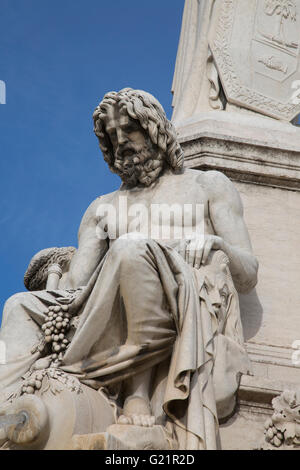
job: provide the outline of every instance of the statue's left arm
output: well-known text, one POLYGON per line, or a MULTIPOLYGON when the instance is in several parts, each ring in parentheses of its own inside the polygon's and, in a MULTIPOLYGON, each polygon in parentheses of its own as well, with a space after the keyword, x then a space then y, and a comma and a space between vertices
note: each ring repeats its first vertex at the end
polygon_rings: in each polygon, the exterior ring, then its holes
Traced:
POLYGON ((220 249, 228 255, 230 262, 230 270, 234 281, 238 291, 242 293, 247 293, 251 291, 257 283, 258 262, 253 254, 250 239, 247 228, 244 221, 244 214, 242 202, 239 194, 233 184, 226 176, 219 172, 213 171, 206 172, 206 179, 209 198, 209 217, 216 235, 212 239, 208 244, 213 244, 206 247, 206 253, 213 249, 220 249))
POLYGON ((83 218, 79 229, 78 240, 78 249, 72 259, 69 272, 68 281, 68 287, 75 289, 82 286, 86 286, 99 263, 104 256, 108 249, 107 241, 99 239, 97 235, 97 224, 99 221, 99 217, 97 217, 97 211, 101 202, 99 198, 89 206, 83 218))

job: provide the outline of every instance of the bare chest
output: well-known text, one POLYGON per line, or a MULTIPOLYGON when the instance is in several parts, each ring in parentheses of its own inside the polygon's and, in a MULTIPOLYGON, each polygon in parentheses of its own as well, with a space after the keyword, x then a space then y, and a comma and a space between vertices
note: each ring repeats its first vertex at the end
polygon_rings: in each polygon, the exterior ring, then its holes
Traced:
POLYGON ((208 197, 203 188, 192 181, 188 183, 182 179, 171 177, 161 181, 158 185, 151 188, 138 188, 130 190, 116 192, 111 204, 111 208, 107 207, 107 211, 103 220, 109 239, 113 240, 123 235, 135 233, 147 238, 164 241, 180 240, 214 232, 210 221, 208 197))

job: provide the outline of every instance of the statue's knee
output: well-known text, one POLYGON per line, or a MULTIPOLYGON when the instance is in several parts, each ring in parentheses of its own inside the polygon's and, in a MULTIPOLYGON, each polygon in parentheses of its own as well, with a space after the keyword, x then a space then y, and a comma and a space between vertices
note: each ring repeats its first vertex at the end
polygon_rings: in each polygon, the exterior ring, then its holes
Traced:
POLYGON ((7 310, 7 309, 9 310, 21 304, 24 300, 28 294, 29 293, 17 293, 12 296, 5 302, 4 309, 7 310))
POLYGON ((147 249, 147 240, 145 239, 123 238, 119 238, 121 239, 116 240, 113 245, 110 251, 112 256, 117 258, 119 262, 126 266, 130 266, 134 265, 137 260, 141 258, 145 253, 147 249))
POLYGON ((7 318, 12 316, 11 315, 21 306, 19 305, 23 305, 31 294, 29 292, 25 292, 23 293, 19 293, 15 294, 8 299, 5 303, 3 311, 2 320, 2 324, 6 323, 7 318))

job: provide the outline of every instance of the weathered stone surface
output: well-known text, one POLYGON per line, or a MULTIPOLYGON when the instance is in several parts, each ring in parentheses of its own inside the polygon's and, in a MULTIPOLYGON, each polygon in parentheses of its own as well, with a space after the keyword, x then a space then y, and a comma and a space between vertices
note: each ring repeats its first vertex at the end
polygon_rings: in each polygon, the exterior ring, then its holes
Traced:
POLYGON ((299 64, 300 46, 298 36, 300 20, 300 0, 285 1, 272 0, 186 0, 183 21, 172 90, 174 94, 173 104, 174 108, 173 122, 181 128, 189 119, 198 117, 202 113, 220 110, 243 113, 243 109, 250 110, 255 114, 265 115, 288 122, 300 113, 300 106, 298 93, 300 73, 299 64))
POLYGON ((217 18, 214 26, 211 30, 210 45, 228 101, 278 119, 290 121, 300 112, 300 104, 295 101, 293 83, 300 79, 300 67, 299 63, 300 47, 298 31, 300 27, 300 0, 285 2, 278 0, 216 0, 214 13, 217 18))
POLYGON ((151 428, 136 426, 113 425, 108 428, 106 433, 98 434, 78 435, 74 435, 70 447, 71 450, 174 450, 178 447, 176 441, 173 441, 172 436, 168 436, 163 427, 159 426, 155 426, 151 428))
POLYGON ((172 119, 176 126, 180 125, 188 119, 197 115, 201 112, 223 109, 225 105, 220 96, 221 91, 218 74, 208 43, 211 21, 214 5, 214 0, 186 0, 185 4, 183 20, 172 90, 174 96, 173 103, 174 111, 172 119))
POLYGON ((261 116, 253 116, 236 112, 212 112, 200 114, 197 118, 188 120, 183 127, 178 128, 179 139, 184 150, 186 167, 221 170, 236 181, 242 181, 280 188, 295 190, 299 189, 300 160, 300 131, 298 127, 261 116))

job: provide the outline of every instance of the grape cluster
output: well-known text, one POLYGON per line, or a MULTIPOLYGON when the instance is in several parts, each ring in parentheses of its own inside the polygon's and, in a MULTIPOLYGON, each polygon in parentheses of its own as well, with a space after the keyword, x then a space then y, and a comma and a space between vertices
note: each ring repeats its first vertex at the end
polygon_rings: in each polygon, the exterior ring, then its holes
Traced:
POLYGON ((31 377, 23 382, 21 393, 24 394, 34 394, 36 390, 40 390, 42 385, 43 375, 42 373, 38 373, 33 377, 31 377))
POLYGON ((283 444, 284 440, 284 434, 274 426, 273 422, 271 420, 266 423, 265 428, 265 433, 266 441, 276 447, 280 447, 283 444))
POLYGON ((66 350, 69 344, 69 340, 65 337, 70 327, 71 316, 68 312, 69 308, 66 304, 65 306, 50 306, 46 313, 46 318, 44 323, 42 327, 44 334, 46 343, 51 344, 52 350, 52 358, 55 362, 55 360, 62 360, 64 351, 66 350))
MULTIPOLYGON (((58 381, 63 384, 72 386, 72 389, 79 390, 76 379, 72 379, 66 374, 62 371, 56 368, 55 362, 52 362, 52 366, 51 366, 46 369, 34 371, 30 372, 24 379, 20 392, 20 396, 27 394, 31 395, 43 388, 45 392, 45 385, 44 378, 48 378, 48 384, 51 379, 58 381)), ((49 387, 46 386, 46 392, 49 387)), ((57 390, 57 388, 54 389, 57 390)))

